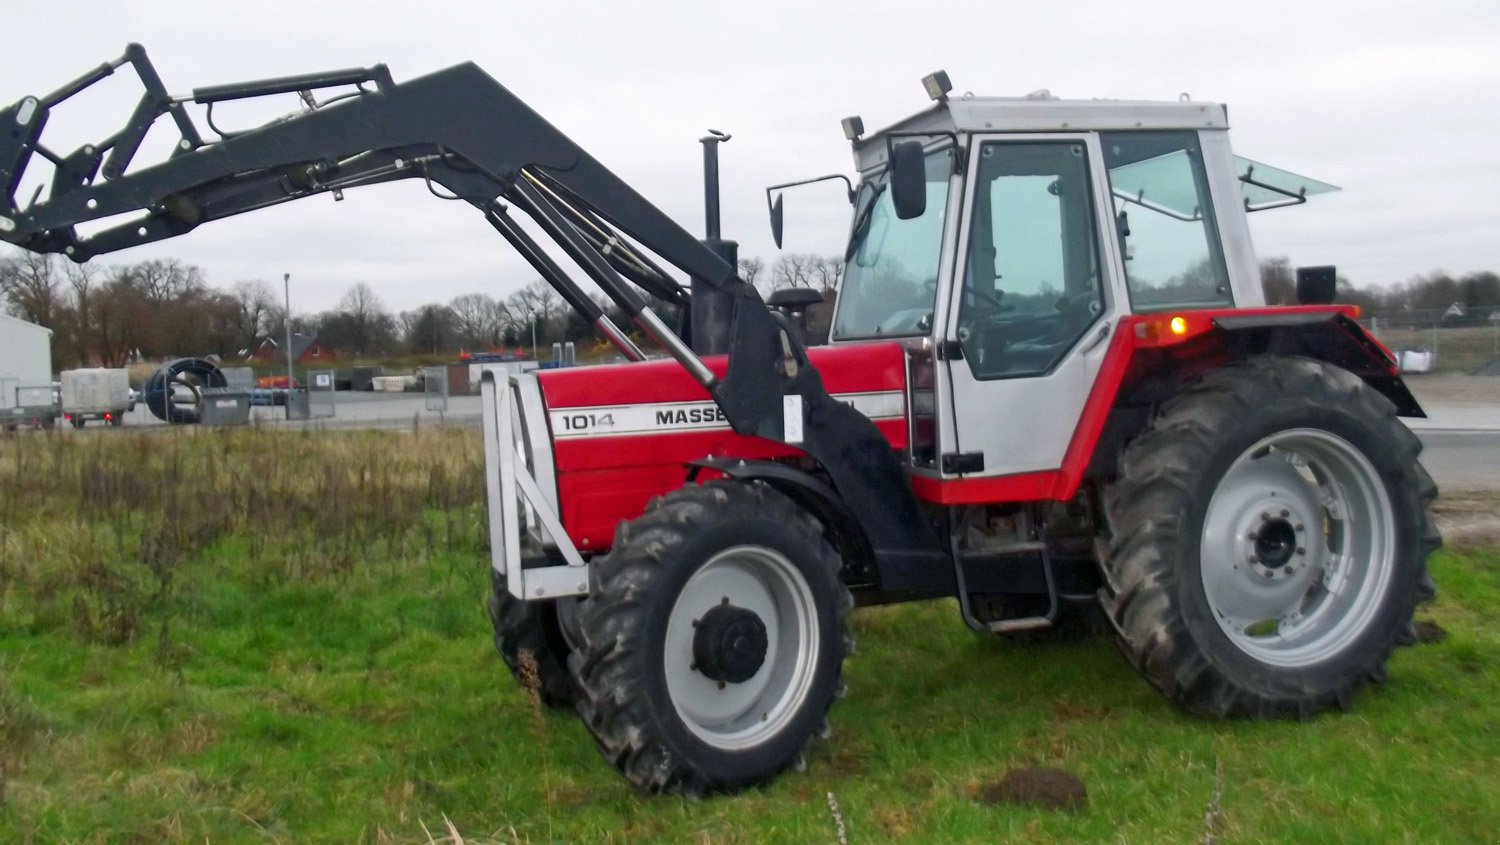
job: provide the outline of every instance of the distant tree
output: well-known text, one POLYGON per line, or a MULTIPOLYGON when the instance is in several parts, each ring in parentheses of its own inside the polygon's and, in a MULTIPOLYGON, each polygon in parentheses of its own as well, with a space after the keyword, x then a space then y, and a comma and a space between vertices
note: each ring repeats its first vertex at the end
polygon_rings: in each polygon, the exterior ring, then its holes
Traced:
POLYGON ((737 265, 737 272, 740 279, 752 286, 758 286, 764 275, 765 267, 764 261, 756 256, 748 258, 739 258, 737 265))
POLYGON ((435 304, 427 304, 411 312, 401 314, 401 322, 403 329, 402 344, 410 351, 424 353, 435 353, 456 352, 463 343, 455 314, 451 307, 435 304))
POLYGON ((811 254, 789 253, 778 258, 770 269, 770 289, 775 290, 787 288, 812 287, 814 267, 819 260, 817 256, 811 254))
POLYGON ((562 334, 554 324, 561 315, 564 304, 553 288, 544 280, 539 279, 512 294, 505 300, 505 306, 516 321, 515 334, 525 345, 534 337, 538 347, 549 345, 562 334))
POLYGON ((6 308, 11 314, 29 322, 55 329, 62 311, 66 304, 61 273, 58 268, 58 260, 53 256, 21 251, 16 257, 0 261, 0 295, 4 296, 6 308))
POLYGON ((1280 305, 1293 304, 1295 300, 1295 279, 1288 257, 1275 257, 1262 260, 1260 264, 1260 280, 1266 303, 1270 305, 1280 305))
POLYGON ((385 309, 383 304, 367 283, 358 282, 348 290, 334 311, 324 315, 318 326, 318 334, 330 345, 337 349, 357 356, 382 354, 392 351, 395 345, 395 320, 385 309))
POLYGON ((503 302, 484 294, 472 293, 456 297, 449 305, 454 321, 454 328, 464 347, 482 349, 498 345, 506 328, 515 318, 503 302))
POLYGON ((284 317, 274 292, 266 282, 261 280, 239 281, 233 286, 231 295, 235 305, 235 323, 236 343, 240 348, 252 351, 260 339, 268 336, 277 337, 280 333, 273 333, 284 317))

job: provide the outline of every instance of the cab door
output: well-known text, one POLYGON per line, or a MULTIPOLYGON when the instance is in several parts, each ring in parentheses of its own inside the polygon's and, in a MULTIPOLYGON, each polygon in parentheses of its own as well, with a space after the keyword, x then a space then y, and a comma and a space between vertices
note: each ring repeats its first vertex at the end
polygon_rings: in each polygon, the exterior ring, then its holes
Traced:
POLYGON ((952 415, 953 445, 943 449, 942 475, 968 478, 1005 476, 1058 469, 1106 353, 1110 333, 1127 300, 1111 225, 1113 217, 1097 135, 979 135, 971 142, 966 193, 943 344, 952 415))

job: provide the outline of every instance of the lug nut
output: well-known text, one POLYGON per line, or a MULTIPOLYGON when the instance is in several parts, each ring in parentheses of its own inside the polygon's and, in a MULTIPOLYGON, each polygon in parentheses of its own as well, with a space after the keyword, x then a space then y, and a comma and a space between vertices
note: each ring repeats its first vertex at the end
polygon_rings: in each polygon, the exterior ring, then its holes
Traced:
POLYGON ((1304 531, 1304 525, 1301 523, 1297 523, 1295 526, 1295 530, 1299 532, 1304 531))
POLYGON ((1268 512, 1263 512, 1259 515, 1263 521, 1268 521, 1272 518, 1268 512))
POLYGON ((1291 575, 1293 572, 1293 567, 1289 565, 1284 568, 1284 574, 1291 575))
POLYGON ((1280 517, 1285 518, 1289 516, 1289 511, 1285 509, 1280 511, 1280 517))
POLYGON ((721 690, 725 689, 726 683, 722 680, 717 682, 717 689, 721 690))
POLYGON ((1298 547, 1296 550, 1296 554, 1301 555, 1305 555, 1306 551, 1304 547, 1298 547))

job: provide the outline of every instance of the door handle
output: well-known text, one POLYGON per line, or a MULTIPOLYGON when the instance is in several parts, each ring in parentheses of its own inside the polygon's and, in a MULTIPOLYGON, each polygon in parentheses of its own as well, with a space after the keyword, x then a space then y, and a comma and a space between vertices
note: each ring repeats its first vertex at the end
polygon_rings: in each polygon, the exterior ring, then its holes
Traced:
POLYGON ((1109 323, 1104 323, 1096 333, 1093 339, 1089 341, 1085 347, 1080 351, 1084 354, 1087 354, 1099 346, 1110 334, 1111 326, 1109 323))

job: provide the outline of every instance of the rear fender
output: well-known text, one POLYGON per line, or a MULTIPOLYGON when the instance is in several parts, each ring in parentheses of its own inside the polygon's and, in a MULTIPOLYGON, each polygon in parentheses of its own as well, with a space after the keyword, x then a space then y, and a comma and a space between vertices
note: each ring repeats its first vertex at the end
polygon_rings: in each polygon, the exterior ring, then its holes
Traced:
POLYGON ((1347 370, 1360 377, 1394 404, 1399 416, 1421 418, 1427 416, 1400 376, 1400 369, 1390 352, 1363 327, 1344 313, 1296 313, 1287 315, 1224 316, 1214 321, 1223 334, 1222 342, 1238 347, 1236 358, 1253 354, 1296 355, 1314 358, 1347 370))
MULTIPOLYGON (((1188 337, 1180 341, 1135 343, 1100 437, 1090 454, 1084 477, 1112 477, 1120 449, 1144 427, 1156 405, 1178 392, 1183 383, 1221 366, 1256 355, 1301 356, 1323 361, 1353 373, 1391 401, 1400 417, 1423 417, 1427 416, 1403 379, 1392 354, 1351 317, 1347 307, 1289 307, 1189 313, 1188 337)), ((1156 317, 1133 317, 1122 328, 1142 336, 1139 326, 1149 326, 1156 317)))

